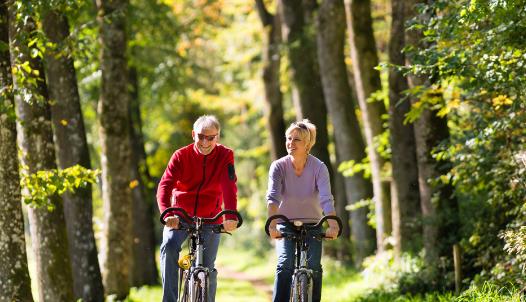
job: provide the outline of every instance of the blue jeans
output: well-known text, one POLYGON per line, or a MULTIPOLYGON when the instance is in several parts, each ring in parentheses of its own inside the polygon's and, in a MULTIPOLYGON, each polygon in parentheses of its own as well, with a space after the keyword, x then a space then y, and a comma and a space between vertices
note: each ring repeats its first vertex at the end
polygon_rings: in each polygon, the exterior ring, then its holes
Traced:
MULTIPOLYGON (((292 276, 294 272, 295 250, 295 242, 287 239, 276 240, 277 265, 272 302, 286 302, 290 300, 290 293, 292 280, 292 276)), ((322 241, 312 238, 308 238, 308 244, 309 248, 307 254, 307 267, 313 270, 313 292, 312 301, 317 302, 321 301, 322 275, 321 257, 322 251, 322 241)), ((278 230, 283 233, 290 232, 289 227, 278 223, 278 230)), ((311 230, 312 233, 319 233, 321 230, 311 230)))
MULTIPOLYGON (((163 302, 178 302, 179 271, 178 260, 182 245, 188 236, 186 231, 171 229, 164 226, 163 235, 163 241, 160 248, 160 262, 163 290, 163 302)), ((208 299, 209 302, 214 302, 217 284, 217 272, 214 265, 218 250, 220 239, 220 235, 213 232, 210 225, 203 225, 203 231, 204 253, 203 258, 204 266, 209 268, 210 276, 208 299)))

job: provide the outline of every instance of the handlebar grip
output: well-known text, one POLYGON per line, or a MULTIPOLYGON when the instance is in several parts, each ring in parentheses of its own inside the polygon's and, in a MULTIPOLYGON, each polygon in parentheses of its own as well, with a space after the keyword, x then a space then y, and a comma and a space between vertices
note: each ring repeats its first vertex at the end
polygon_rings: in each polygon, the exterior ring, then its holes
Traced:
POLYGON ((168 207, 170 208, 166 208, 161 214, 160 217, 160 221, 164 226, 166 223, 164 219, 170 213, 175 212, 179 213, 181 218, 185 220, 189 223, 192 223, 193 221, 192 217, 190 217, 186 211, 182 208, 176 207, 168 207))
POLYGON ((324 222, 328 220, 335 220, 337 223, 339 227, 339 229, 337 237, 341 237, 340 236, 342 233, 342 223, 341 219, 337 216, 333 215, 323 216, 322 218, 317 224, 313 226, 313 228, 321 226, 323 223, 324 222))
POLYGON ((205 218, 202 220, 211 222, 216 220, 220 218, 221 216, 228 215, 228 214, 236 216, 238 222, 237 227, 238 228, 243 224, 243 220, 242 217, 238 211, 234 210, 222 210, 222 211, 218 213, 215 217, 211 218, 205 218))
POLYGON ((268 218, 265 225, 265 231, 268 236, 270 236, 269 227, 271 222, 276 219, 282 219, 284 223, 292 226, 292 222, 291 224, 290 221, 286 216, 279 214, 275 215, 273 215, 268 218))

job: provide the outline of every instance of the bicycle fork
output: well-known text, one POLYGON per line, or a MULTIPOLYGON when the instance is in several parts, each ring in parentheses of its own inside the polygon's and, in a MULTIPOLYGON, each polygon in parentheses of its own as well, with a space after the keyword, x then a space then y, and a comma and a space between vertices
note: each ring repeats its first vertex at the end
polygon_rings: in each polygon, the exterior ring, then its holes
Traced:
POLYGON ((196 245, 196 255, 195 267, 190 267, 190 284, 192 284, 190 291, 190 301, 208 301, 209 275, 209 269, 202 264, 204 264, 203 239, 200 235, 199 237, 198 235, 196 245))
POLYGON ((308 247, 305 241, 302 246, 300 242, 296 242, 297 246, 296 251, 300 250, 300 256, 296 252, 296 257, 295 261, 297 261, 296 269, 295 269, 292 280, 292 288, 291 301, 296 302, 312 302, 313 282, 313 270, 308 268, 307 261, 307 255, 308 247))

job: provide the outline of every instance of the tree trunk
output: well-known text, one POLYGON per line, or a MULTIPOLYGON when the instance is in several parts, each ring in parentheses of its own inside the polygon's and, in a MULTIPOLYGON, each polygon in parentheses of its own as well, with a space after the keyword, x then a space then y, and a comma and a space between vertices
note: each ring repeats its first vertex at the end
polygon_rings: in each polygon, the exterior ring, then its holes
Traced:
POLYGON ((327 110, 325 106, 316 56, 316 50, 315 37, 309 29, 313 24, 308 24, 305 22, 304 9, 301 1, 293 0, 281 0, 279 5, 282 23, 282 31, 287 47, 293 86, 293 99, 297 120, 307 118, 317 126, 317 136, 316 143, 312 149, 311 152, 326 164, 332 179, 333 173, 328 150, 327 110))
POLYGON ((137 185, 132 185, 132 199, 133 204, 132 208, 133 234, 133 255, 131 279, 131 285, 137 287, 158 284, 158 274, 155 259, 155 244, 153 218, 154 214, 153 199, 154 193, 149 189, 147 185, 152 182, 146 161, 146 153, 144 147, 144 141, 142 131, 142 122, 140 114, 140 104, 139 100, 137 70, 131 66, 129 74, 129 79, 132 89, 130 96, 130 136, 132 149, 131 172, 131 178, 135 181, 137 185))
MULTIPOLYGON (((399 71, 392 68, 389 73, 389 115, 390 139, 392 154, 392 174, 391 191, 392 213, 394 245, 396 255, 400 256, 401 252, 418 252, 421 248, 422 235, 421 222, 421 215, 418 185, 418 171, 416 161, 416 143, 412 124, 404 124, 404 119, 410 108, 410 99, 404 98, 404 94, 408 88, 407 78, 399 71)), ((405 43, 405 0, 392 0, 392 15, 391 34, 389 46, 389 59, 391 64, 401 66, 405 65, 405 57, 403 50, 405 43)))
MULTIPOLYGON (((16 66, 28 62, 32 73, 27 73, 25 69, 18 67, 18 74, 14 77, 15 99, 18 122, 18 144, 22 154, 22 163, 27 170, 23 173, 32 174, 42 170, 56 169, 55 154, 51 121, 51 116, 45 79, 41 77, 45 72, 39 57, 32 58, 29 54, 36 49, 28 47, 27 39, 34 38, 36 27, 34 20, 21 11, 17 11, 13 0, 9 5, 9 18, 11 25, 9 31, 11 50, 11 62, 16 66), (16 21, 17 12, 25 16, 23 24, 16 21), (36 77, 34 71, 39 72, 36 77)), ((31 241, 35 255, 39 297, 39 301, 74 301, 73 284, 66 231, 66 226, 62 201, 58 195, 50 196, 48 201, 54 206, 54 210, 48 210, 46 206, 38 208, 29 207, 28 212, 31 231, 31 241)))
MULTIPOLYGON (((21 202, 21 194, 17 144, 16 119, 12 91, 5 88, 12 87, 11 69, 9 49, 4 48, 0 50, 0 86, 3 90, 0 96, 0 209, 0 265, 0 301, 11 301, 32 302, 31 283, 28 268, 25 240, 24 225, 21 202)), ((0 6, 0 43, 9 46, 7 1, 1 1, 0 6)))
MULTIPOLYGON (((449 131, 446 118, 437 116, 437 110, 425 109, 414 123, 414 127, 418 168, 419 189, 423 224, 423 243, 425 251, 425 264, 435 278, 440 278, 440 258, 445 257, 451 259, 451 248, 458 238, 458 233, 450 230, 458 230, 459 219, 458 214, 458 204, 456 198, 453 194, 454 189, 450 183, 432 185, 433 181, 443 175, 447 174, 451 168, 451 163, 437 160, 432 155, 432 151, 443 141, 449 139, 449 131)), ((419 75, 411 75, 409 79, 409 87, 414 88, 420 86, 427 88, 426 96, 414 97, 410 100, 414 104, 427 97, 438 98, 442 97, 441 93, 436 93, 431 90, 432 80, 419 75)), ((406 43, 419 48, 428 47, 422 40, 423 34, 419 31, 413 30, 406 33, 406 43)), ((417 13, 415 8, 417 4, 426 2, 419 0, 407 1, 409 9, 408 18, 413 17, 417 13)), ((408 60, 411 64, 418 63, 414 57, 408 55, 408 60)), ((421 18, 428 18, 424 14, 421 18)))
POLYGON ((385 161, 377 151, 377 145, 375 138, 384 131, 382 124, 382 116, 386 114, 386 109, 382 101, 375 100, 368 101, 374 92, 381 90, 381 84, 379 72, 375 68, 378 64, 378 59, 375 39, 372 26, 371 7, 370 0, 345 0, 346 5, 347 25, 349 36, 352 64, 358 101, 363 117, 364 132, 368 148, 368 154, 371 164, 371 173, 372 177, 377 230, 376 230, 378 251, 382 252, 385 248, 385 239, 392 232, 389 193, 389 186, 383 185, 382 171, 385 161))
MULTIPOLYGON (((48 11, 43 19, 43 29, 48 39, 57 45, 55 49, 49 49, 46 53, 46 72, 48 79, 50 96, 52 101, 51 111, 59 168, 64 169, 78 164, 86 168, 91 168, 90 160, 78 90, 76 74, 71 53, 63 46, 69 35, 69 28, 68 21, 65 15, 57 11, 48 11)), ((91 185, 78 189, 73 193, 67 193, 63 195, 70 255, 72 266, 74 284, 75 300, 80 299, 84 301, 104 301, 104 294, 92 222, 92 206, 91 185)))
POLYGON ((281 23, 279 18, 279 14, 273 15, 268 12, 263 1, 264 0, 256 0, 256 4, 258 11, 265 33, 264 37, 263 58, 263 81, 265 89, 265 111, 266 125, 270 135, 270 150, 271 160, 275 160, 286 155, 287 153, 283 139, 285 131, 285 123, 283 118, 282 93, 280 87, 280 69, 281 57, 279 49, 281 41, 281 33, 280 29, 281 23))
MULTIPOLYGON (((318 55, 325 99, 333 123, 336 152, 339 162, 353 160, 360 163, 365 156, 365 147, 357 118, 354 112, 355 102, 352 98, 353 94, 350 87, 344 60, 345 22, 345 14, 342 0, 324 0, 319 9, 317 25, 318 39, 318 55)), ((351 212, 352 236, 354 247, 354 259, 357 266, 361 265, 364 258, 374 252, 375 244, 375 236, 374 231, 367 223, 367 208, 363 207, 351 212)), ((373 197, 371 183, 364 178, 363 173, 358 173, 345 179, 345 187, 349 203, 354 204, 361 200, 373 197)))
POLYGON ((128 295, 130 276, 129 271, 132 259, 131 225, 132 213, 131 209, 132 203, 130 185, 131 148, 129 134, 129 105, 128 78, 126 54, 126 22, 127 0, 101 0, 97 2, 100 27, 101 51, 101 94, 98 107, 100 125, 102 181, 102 194, 104 214, 104 234, 102 240, 102 271, 105 290, 108 295, 115 295, 117 299, 123 299, 128 295))

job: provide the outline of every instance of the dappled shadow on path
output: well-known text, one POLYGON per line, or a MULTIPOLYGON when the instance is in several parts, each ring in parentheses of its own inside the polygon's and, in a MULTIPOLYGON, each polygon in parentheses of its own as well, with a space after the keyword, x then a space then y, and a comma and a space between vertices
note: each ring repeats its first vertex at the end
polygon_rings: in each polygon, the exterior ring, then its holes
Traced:
POLYGON ((262 278, 256 277, 243 272, 235 271, 226 267, 219 267, 218 270, 218 278, 226 278, 240 281, 244 281, 248 282, 255 288, 257 292, 263 294, 266 300, 271 301, 272 293, 272 285, 270 284, 262 278))

